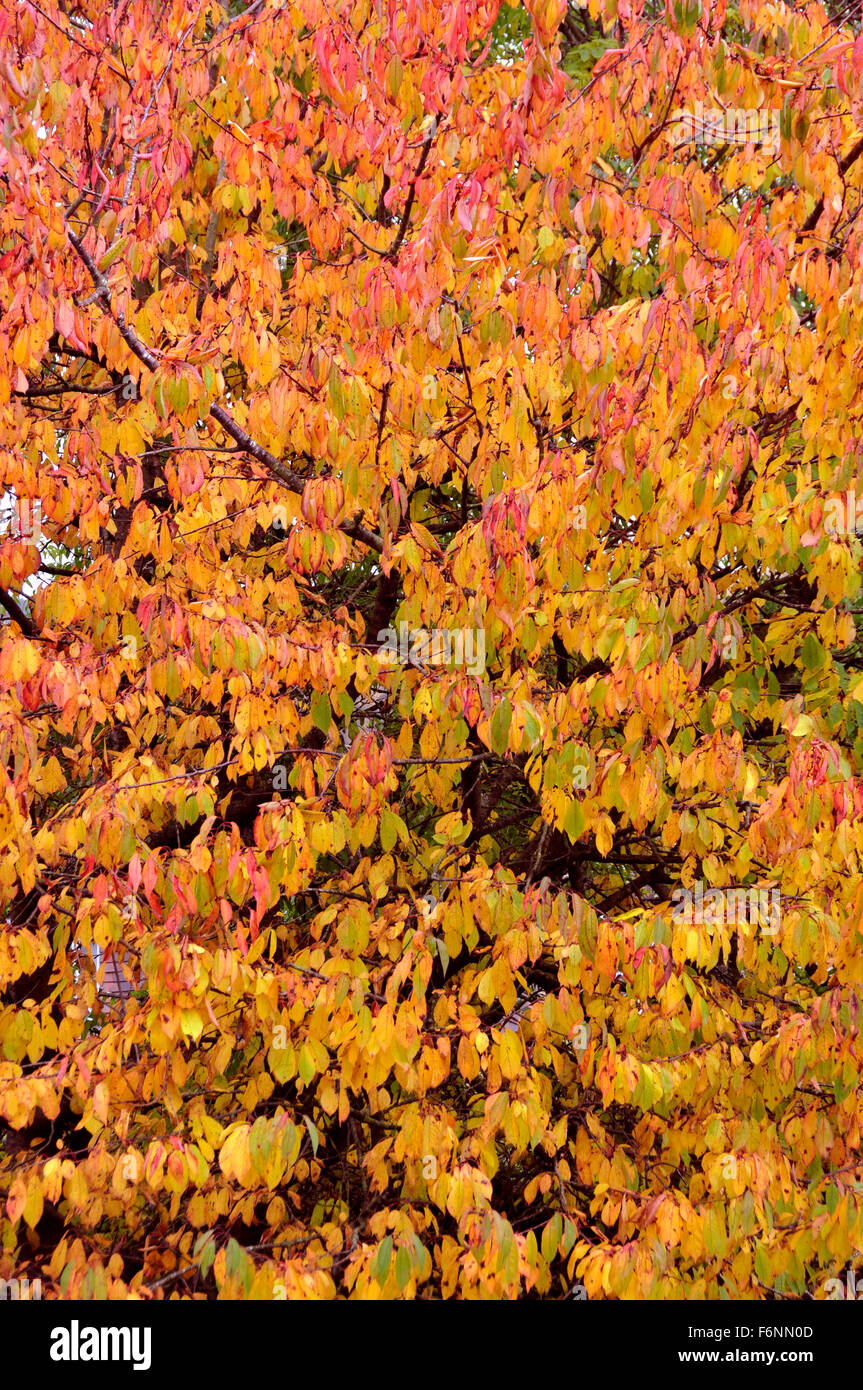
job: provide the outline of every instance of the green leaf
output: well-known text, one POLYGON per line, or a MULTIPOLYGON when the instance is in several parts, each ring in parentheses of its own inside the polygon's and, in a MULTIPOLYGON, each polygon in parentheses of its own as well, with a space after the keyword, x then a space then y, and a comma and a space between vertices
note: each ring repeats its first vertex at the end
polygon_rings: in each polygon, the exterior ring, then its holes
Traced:
POLYGON ((407 1250, 403 1247, 399 1247, 396 1257, 395 1268, 396 1280, 399 1290, 403 1290, 407 1285, 410 1279, 411 1273, 411 1262, 407 1250))
POLYGON ((176 665, 172 657, 169 657, 166 664, 165 677, 165 688, 167 696, 171 701, 175 701, 179 700, 183 692, 183 685, 176 665))
POLYGON ((384 852, 388 853, 393 849, 396 843, 398 834, 398 819, 386 806, 381 809, 380 826, 380 841, 384 852))
POLYGON ((541 1250, 542 1256, 546 1263, 550 1263, 557 1253, 563 1232, 563 1222, 560 1213, 555 1213, 545 1227, 541 1238, 541 1250))
POLYGON ((334 363, 330 370, 328 384, 328 396, 331 407, 338 420, 344 419, 345 411, 345 404, 344 393, 340 374, 334 363))
POLYGON ((311 711, 314 724, 324 735, 328 732, 332 719, 332 712, 328 695, 324 692, 316 692, 311 701, 311 711))
POLYGON ((308 1116, 304 1116, 304 1121, 310 1137, 313 1151, 313 1156, 317 1155, 320 1140, 316 1126, 308 1116))
POLYGON ((568 807, 563 820, 563 829, 572 842, 577 841, 583 833, 586 825, 586 819, 581 805, 578 801, 574 801, 568 807))
POLYGON ((311 1082, 315 1075, 315 1064, 313 1054, 308 1044, 304 1044, 300 1051, 298 1062, 298 1068, 299 1074, 303 1082, 307 1085, 311 1082))
POLYGON ((402 81, 402 63, 397 52, 391 59, 387 71, 387 87, 390 95, 395 99, 398 95, 402 81))
POLYGON ((650 472, 646 469, 642 473, 639 490, 639 494, 642 506, 642 510, 646 513, 652 506, 654 501, 654 495, 652 479, 650 472))
POLYGON ((194 1248, 194 1258, 198 1263, 202 1277, 206 1278, 212 1266, 217 1250, 215 1238, 212 1231, 207 1231, 200 1236, 194 1248))
POLYGON ((392 1237, 387 1235, 382 1242, 371 1269, 372 1275, 379 1283, 383 1284, 387 1277, 391 1261, 393 1244, 392 1237))
POLYGON ((98 263, 98 271, 103 272, 120 259, 126 248, 129 239, 128 234, 119 239, 115 245, 108 250, 98 263))
POLYGON ((231 1278, 236 1277, 242 1278, 248 1259, 246 1252, 236 1239, 230 1238, 226 1247, 226 1260, 225 1267, 227 1275, 231 1278))
POLYGON ((561 1254, 564 1258, 568 1256, 577 1238, 578 1232, 574 1222, 568 1216, 564 1222, 563 1233, 563 1242, 561 1250, 561 1254))
POLYGON ((770 1264, 765 1247, 760 1242, 756 1242, 754 1264, 756 1274, 761 1282, 769 1286, 772 1281, 772 1273, 770 1264))
POLYGON ((809 670, 817 670, 823 665, 825 658, 825 652, 818 642, 813 633, 809 632, 806 637, 801 647, 801 659, 805 668, 809 670))
POLYGON ((534 711, 529 706, 525 711, 525 717, 523 743, 523 749, 531 750, 538 745, 542 736, 542 727, 534 711))
POLYGON ((497 754, 502 756, 507 752, 509 731, 512 719, 512 708, 508 699, 504 698, 496 707, 492 717, 490 730, 492 750, 497 754))

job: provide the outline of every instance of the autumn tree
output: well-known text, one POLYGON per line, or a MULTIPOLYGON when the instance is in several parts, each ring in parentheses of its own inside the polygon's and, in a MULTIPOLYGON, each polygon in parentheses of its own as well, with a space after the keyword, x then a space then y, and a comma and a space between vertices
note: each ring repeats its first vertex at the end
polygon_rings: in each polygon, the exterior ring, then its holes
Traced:
POLYGON ((0 547, 0 1276, 31 1276, 54 1298, 591 1298, 818 1297, 863 1248, 859 1016, 863 973, 863 669, 857 493, 863 502, 861 351, 863 336, 863 36, 848 7, 718 0, 538 0, 499 9, 497 0, 167 0, 5 0, 0 10, 0 453, 5 529, 0 547))

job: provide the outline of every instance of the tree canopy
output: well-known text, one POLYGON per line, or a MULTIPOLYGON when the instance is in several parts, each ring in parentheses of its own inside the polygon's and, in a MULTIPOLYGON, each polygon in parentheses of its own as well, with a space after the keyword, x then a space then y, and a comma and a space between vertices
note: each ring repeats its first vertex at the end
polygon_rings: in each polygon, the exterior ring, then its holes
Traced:
POLYGON ((0 7, 0 604, 0 1277, 30 1276, 53 1298, 815 1298, 863 1250, 859 1011, 863 986, 863 660, 857 491, 863 504, 863 37, 851 7, 755 0, 536 0, 499 7, 497 0, 22 1, 0 7))

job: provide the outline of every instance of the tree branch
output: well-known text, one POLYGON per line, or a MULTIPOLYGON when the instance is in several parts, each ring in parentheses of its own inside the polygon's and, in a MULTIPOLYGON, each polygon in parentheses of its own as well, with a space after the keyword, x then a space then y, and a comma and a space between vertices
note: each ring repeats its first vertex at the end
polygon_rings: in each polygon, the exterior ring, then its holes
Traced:
MULTIPOLYGON (((840 160, 838 165, 840 173, 843 176, 863 153, 863 137, 860 138, 844 158, 840 160)), ((806 219, 801 228, 801 234, 811 233, 816 226, 824 209, 824 200, 823 195, 818 201, 812 211, 806 219)))
POLYGON ((416 186, 426 164, 437 129, 437 120, 433 126, 423 145, 416 171, 412 179, 401 221, 396 237, 391 248, 390 255, 394 256, 398 253, 406 233, 415 196, 416 186))
MULTIPOLYGON (((145 345, 136 332, 126 321, 122 311, 112 309, 110 287, 81 241, 71 230, 66 230, 72 246, 90 274, 97 292, 94 298, 102 301, 128 347, 139 360, 153 372, 158 371, 159 363, 157 356, 145 345)), ((240 447, 292 491, 302 495, 307 479, 284 464, 243 430, 224 407, 214 402, 209 409, 209 414, 240 447)), ((383 552, 383 540, 356 521, 341 523, 340 529, 353 538, 361 541, 379 553, 383 552)))
POLYGON ((12 619, 17 622, 23 633, 30 638, 38 635, 38 630, 36 626, 13 597, 0 587, 0 603, 12 619))

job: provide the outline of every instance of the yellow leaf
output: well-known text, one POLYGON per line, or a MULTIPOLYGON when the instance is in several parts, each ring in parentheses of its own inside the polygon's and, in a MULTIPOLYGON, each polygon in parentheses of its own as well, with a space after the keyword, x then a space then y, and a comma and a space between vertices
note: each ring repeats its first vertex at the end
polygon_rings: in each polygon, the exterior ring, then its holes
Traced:
POLYGON ((27 1189, 23 1178, 19 1176, 12 1182, 6 1202, 6 1212, 11 1222, 16 1223, 23 1213, 27 1200, 27 1189))
POLYGON ((104 1125, 108 1123, 110 1095, 107 1083, 103 1081, 96 1086, 93 1095, 93 1108, 97 1116, 104 1125))
POLYGON ((522 1045, 518 1032, 514 1030, 507 1030, 501 1040, 499 1052, 499 1063, 502 1075, 508 1079, 513 1079, 518 1075, 522 1056, 522 1045))
POLYGON ((42 1215, 44 1203, 41 1184, 38 1178, 34 1177, 31 1180, 27 1190, 27 1198, 23 1212, 25 1222, 33 1228, 37 1225, 42 1215))
POLYGON ((603 858, 607 856, 613 844, 613 824, 609 816, 602 816, 599 820, 595 834, 595 838, 596 846, 603 858))
POLYGON ((249 1144, 250 1125, 242 1124, 228 1136, 221 1147, 219 1154, 219 1166, 226 1176, 243 1182, 251 1167, 249 1144))
POLYGON ((199 1014, 193 1010, 183 1010, 181 1014, 181 1030, 184 1035, 196 1040, 201 1036, 203 1029, 203 1024, 199 1014))

